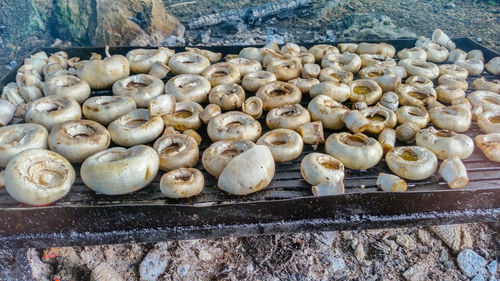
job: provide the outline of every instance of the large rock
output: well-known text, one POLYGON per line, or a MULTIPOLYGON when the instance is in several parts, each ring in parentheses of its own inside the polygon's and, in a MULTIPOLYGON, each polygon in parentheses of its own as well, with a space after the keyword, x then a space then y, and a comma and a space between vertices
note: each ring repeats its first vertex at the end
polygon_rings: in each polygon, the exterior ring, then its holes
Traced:
POLYGON ((9 43, 16 45, 27 37, 38 35, 45 27, 45 17, 36 6, 33 0, 26 0, 22 1, 16 0, 0 0, 0 41, 5 44, 9 43))
POLYGON ((360 40, 394 39, 401 38, 415 38, 416 34, 405 28, 399 27, 393 24, 391 20, 388 16, 376 14, 353 14, 333 23, 332 24, 332 29, 340 31, 339 39, 360 40))
POLYGON ((83 45, 162 45, 163 41, 172 35, 179 36, 184 36, 184 26, 173 16, 167 12, 161 0, 92 0, 88 1, 72 0, 55 0, 52 20, 54 33, 62 39, 73 40, 83 45))

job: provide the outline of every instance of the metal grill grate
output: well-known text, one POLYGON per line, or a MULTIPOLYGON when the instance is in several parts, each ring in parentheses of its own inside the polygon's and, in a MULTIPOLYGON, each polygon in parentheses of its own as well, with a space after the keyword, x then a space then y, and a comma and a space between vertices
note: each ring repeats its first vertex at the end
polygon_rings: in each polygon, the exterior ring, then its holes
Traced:
MULTIPOLYGON (((159 190, 159 180, 163 172, 159 173, 150 185, 135 193, 118 196, 106 196, 96 194, 85 186, 79 175, 69 194, 61 200, 48 206, 35 208, 21 205, 10 197, 4 189, 0 189, 0 247, 44 247, 54 245, 73 245, 141 241, 152 241, 168 239, 257 234, 268 231, 281 232, 336 228, 367 228, 466 221, 483 220, 492 221, 498 218, 500 211, 500 163, 489 162, 478 148, 464 162, 467 168, 470 182, 463 190, 450 190, 437 173, 424 181, 408 181, 409 192, 388 194, 378 190, 375 184, 379 172, 390 172, 384 160, 371 169, 360 171, 346 169, 344 182, 346 189, 346 195, 321 198, 312 198, 311 187, 302 179, 299 168, 302 158, 307 154, 314 151, 310 145, 305 145, 303 154, 294 161, 278 164, 275 176, 270 186, 262 191, 246 196, 233 196, 218 190, 216 179, 203 170, 200 160, 197 166, 205 175, 205 187, 202 193, 194 198, 178 200, 166 199, 159 190)), ((458 48, 465 50, 482 49, 487 60, 498 55, 466 38, 455 39, 458 48)), ((103 53, 103 48, 71 48, 66 50, 70 56, 78 56, 85 60, 93 52, 103 53)), ((413 46, 415 40, 392 40, 387 42, 395 46, 397 50, 413 46)), ((200 146, 200 152, 210 145, 205 125, 199 130, 204 140, 200 146)), ((241 47, 210 47, 224 54, 237 53, 241 47)), ((467 133, 471 138, 481 133, 475 122, 467 133)), ((11 72, 0 81, 0 86, 14 80, 15 72, 11 72)), ((133 47, 110 48, 111 53, 125 53, 133 47)), ((111 91, 95 91, 93 95, 110 95, 111 91)), ((302 105, 306 106, 311 99, 304 94, 302 105)), ((262 116, 263 132, 269 131, 262 116)), ((477 77, 469 77, 469 88, 477 77)), ((484 72, 483 76, 491 80, 493 75, 484 72)), ((325 138, 335 131, 325 130, 325 138)), ((45 49, 49 54, 60 49, 45 49)), ((324 145, 315 150, 324 153, 324 145)), ((76 165, 74 169, 78 172, 80 167, 76 165)), ((177 53, 183 48, 176 48, 177 53)))

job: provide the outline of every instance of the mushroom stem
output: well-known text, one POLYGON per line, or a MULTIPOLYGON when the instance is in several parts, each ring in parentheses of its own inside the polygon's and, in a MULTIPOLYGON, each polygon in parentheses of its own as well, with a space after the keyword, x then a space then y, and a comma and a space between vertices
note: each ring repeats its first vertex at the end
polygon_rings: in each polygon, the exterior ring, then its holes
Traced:
POLYGON ((395 147, 396 137, 396 131, 393 129, 389 128, 385 128, 379 135, 378 137, 378 141, 381 145, 385 154, 386 153, 395 147))
POLYGON ((110 55, 109 51, 109 47, 107 44, 105 47, 105 54, 107 58, 108 56, 108 58, 112 56, 110 55))
POLYGON ((318 185, 314 186, 312 186, 312 192, 314 196, 324 196, 335 195, 344 194, 345 190, 344 188, 344 184, 342 180, 334 182, 332 181, 326 181, 318 185))
POLYGON ((150 117, 160 116, 168 114, 173 114, 175 111, 176 104, 175 97, 172 95, 163 94, 165 95, 160 95, 154 98, 148 102, 148 108, 150 117))
POLYGON ((469 181, 466 168, 461 160, 456 156, 451 158, 445 159, 441 164, 439 172, 443 179, 448 183, 449 187, 453 189, 460 188, 464 187, 469 181))
POLYGON ((152 76, 157 78, 162 79, 166 77, 170 71, 170 68, 165 64, 161 62, 156 62, 152 64, 151 69, 148 74, 152 76))
POLYGON ((0 127, 3 126, 7 125, 12 119, 13 118, 16 111, 16 106, 7 100, 3 99, 0 99, 0 127))
POLYGON ((342 119, 346 126, 348 128, 355 133, 360 133, 366 130, 370 124, 370 122, 360 111, 356 110, 352 110, 347 112, 343 115, 342 119))
POLYGON ((324 143, 325 141, 324 137, 323 128, 321 121, 314 121, 316 122, 312 122, 301 125, 297 130, 302 137, 303 141, 307 144, 312 144, 314 149, 317 149, 318 144, 324 143))
POLYGON ((262 116, 263 104, 262 100, 258 97, 253 96, 245 100, 242 107, 243 111, 244 112, 256 119, 260 118, 262 116))
POLYGON ((384 191, 396 192, 400 192, 408 190, 407 189, 407 185, 406 181, 393 174, 380 173, 377 179, 376 183, 378 187, 384 191))
POLYGON ((5 187, 5 170, 1 170, 3 171, 0 171, 0 188, 5 187))

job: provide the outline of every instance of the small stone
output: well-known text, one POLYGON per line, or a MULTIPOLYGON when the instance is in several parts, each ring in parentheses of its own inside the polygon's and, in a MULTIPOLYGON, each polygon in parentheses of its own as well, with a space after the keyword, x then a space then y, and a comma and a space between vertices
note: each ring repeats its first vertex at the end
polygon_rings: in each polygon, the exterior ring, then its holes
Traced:
POLYGON ((167 269, 168 259, 163 256, 162 252, 158 249, 154 249, 149 251, 145 258, 144 258, 139 266, 139 272, 142 280, 151 281, 157 280, 160 275, 167 269))
POLYGON ((184 277, 188 274, 190 267, 190 265, 188 264, 184 264, 186 265, 181 265, 177 267, 177 272, 179 276, 184 277))
POLYGON ((404 272, 403 275, 404 278, 409 281, 422 281, 427 279, 428 272, 429 268, 428 268, 427 264, 422 262, 423 263, 418 263, 413 265, 404 272))
POLYGON ((104 263, 102 263, 96 267, 92 272, 90 281, 122 281, 124 280, 121 275, 120 275, 112 268, 108 265, 104 263))
POLYGON ((315 233, 313 234, 316 239, 316 241, 321 243, 327 246, 331 246, 333 241, 336 237, 337 236, 337 232, 335 231, 323 231, 325 232, 315 233))
POLYGON ((339 258, 332 258, 330 261, 330 268, 331 272, 343 271, 346 267, 345 263, 343 258, 337 257, 339 258))
POLYGON ((498 281, 496 277, 492 276, 490 276, 488 280, 489 281, 498 281))
POLYGON ((476 41, 479 43, 483 42, 482 41, 482 38, 478 37, 477 39, 476 37, 476 41))
POLYGON ((472 277, 471 281, 485 281, 485 277, 483 275, 479 274, 477 275, 473 278, 472 277))
POLYGON ((364 259, 366 255, 363 244, 362 243, 358 243, 355 249, 355 256, 358 261, 359 262, 360 262, 364 259))
POLYGON ((199 254, 198 255, 199 259, 203 261, 209 261, 213 259, 213 257, 210 253, 205 250, 200 250, 199 254))
POLYGON ((168 37, 162 42, 163 47, 164 46, 170 46, 181 45, 185 45, 185 40, 184 38, 179 36, 172 35, 168 37))
POLYGON ((447 3, 443 6, 447 9, 451 9, 456 7, 456 4, 452 2, 449 2, 447 3))
POLYGON ((419 229, 417 233, 418 238, 422 244, 423 244, 426 246, 431 246, 432 242, 431 237, 428 231, 427 231, 423 229, 419 229))
POLYGON ((417 246, 415 240, 410 236, 405 234, 401 234, 396 237, 396 241, 395 242, 402 247, 412 250, 416 249, 417 246))
POLYGON ((492 274, 496 274, 497 269, 498 265, 498 262, 495 260, 494 260, 490 262, 487 267, 489 272, 492 274))
POLYGON ((474 276, 479 272, 486 266, 486 260, 475 252, 469 249, 466 249, 459 253, 457 259, 458 266, 465 275, 470 278, 474 276))

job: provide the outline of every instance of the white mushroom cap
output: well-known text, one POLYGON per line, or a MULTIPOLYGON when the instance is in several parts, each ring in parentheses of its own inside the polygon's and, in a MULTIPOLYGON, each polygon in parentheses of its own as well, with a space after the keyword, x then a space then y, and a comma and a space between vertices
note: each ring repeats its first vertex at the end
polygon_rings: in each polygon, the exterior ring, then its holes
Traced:
POLYGON ((500 162, 500 133, 490 133, 488 134, 484 134, 476 136, 475 139, 476 144, 481 150, 487 158, 491 160, 491 161, 500 162))
POLYGON ((32 205, 43 205, 51 203, 65 196, 69 191, 75 180, 75 171, 71 164, 63 157, 56 153, 48 150, 34 148, 21 152, 9 161, 5 171, 5 184, 7 192, 16 200, 20 202, 32 205))
POLYGON ((358 44, 354 43, 340 43, 339 45, 338 43, 338 48, 341 53, 347 52, 354 53, 355 53, 358 47, 358 44))
POLYGON ((189 52, 193 52, 201 55, 207 58, 212 63, 220 61, 222 56, 222 53, 216 53, 209 50, 206 50, 197 48, 189 47, 185 47, 185 50, 189 52))
POLYGON ((426 60, 427 56, 426 52, 422 49, 417 47, 412 47, 414 48, 407 48, 400 50, 397 54, 398 58, 401 59, 415 59, 426 60))
POLYGON ((16 106, 9 101, 4 99, 0 99, 0 127, 7 125, 12 119, 13 118, 16 111, 16 106))
POLYGON ((89 156, 108 148, 110 143, 110 135, 106 128, 97 122, 90 120, 71 120, 58 124, 52 128, 49 137, 49 145, 50 149, 62 155, 72 163, 81 163, 89 156))
POLYGON ((457 157, 453 157, 444 160, 441 164, 439 171, 440 174, 447 183, 449 187, 453 189, 460 188, 466 186, 469 180, 467 176, 467 172, 466 168, 461 160, 457 157))
POLYGON ((173 126, 176 130, 183 131, 187 129, 192 129, 197 130, 202 125, 202 121, 200 119, 200 114, 203 110, 203 108, 200 104, 193 102, 177 102, 176 105, 175 112, 172 114, 163 115, 162 117, 165 126, 173 126))
POLYGON ((367 103, 367 105, 373 105, 379 100, 382 95, 382 90, 378 84, 374 81, 370 79, 359 79, 348 83, 351 90, 351 93, 349 98, 352 103, 360 101, 363 101, 367 103))
POLYGON ((277 80, 275 75, 272 73, 268 71, 264 71, 260 71, 250 72, 243 77, 241 85, 247 91, 252 92, 256 92, 264 85, 270 82, 275 81, 277 80))
POLYGON ((309 52, 314 55, 315 58, 317 63, 319 63, 326 54, 331 53, 339 53, 339 52, 338 48, 332 45, 326 44, 316 44, 309 48, 309 52))
POLYGON ((377 179, 376 183, 378 187, 384 191, 397 192, 407 191, 407 185, 406 181, 402 179, 395 175, 383 173, 380 173, 377 179))
POLYGON ((326 181, 316 186, 312 186, 312 192, 314 196, 328 196, 335 195, 344 194, 345 190, 343 181, 334 182, 330 181, 326 181))
POLYGON ((399 98, 397 94, 393 92, 387 92, 383 94, 380 100, 380 104, 385 107, 391 109, 389 110, 395 111, 398 109, 399 103, 399 98))
POLYGON ((239 53, 239 57, 246 58, 246 59, 255 60, 261 62, 262 62, 263 56, 263 52, 267 49, 262 48, 250 47, 245 47, 247 48, 242 48, 239 53))
POLYGON ((394 128, 397 123, 397 118, 395 113, 391 110, 385 107, 381 106, 372 106, 359 111, 369 120, 369 125, 366 129, 367 132, 373 134, 378 134, 385 128, 394 128))
POLYGON ((342 182, 344 178, 344 164, 334 157, 326 154, 318 153, 309 153, 302 159, 300 169, 302 176, 309 184, 313 185, 319 185, 324 182, 342 182))
POLYGON ((249 149, 235 157, 229 162, 220 175, 218 182, 218 187, 223 190, 231 194, 238 195, 244 195, 256 192, 266 187, 270 184, 275 172, 275 165, 272 154, 267 146, 257 145, 254 147, 249 149))
POLYGON ((400 125, 395 129, 396 133, 396 138, 401 141, 404 142, 410 143, 414 141, 416 136, 416 135, 420 129, 420 127, 417 123, 410 121, 409 121, 400 125))
POLYGON ((319 75, 319 79, 321 82, 326 81, 335 81, 345 83, 347 84, 353 81, 353 73, 342 69, 343 68, 337 67, 326 67, 321 70, 319 75))
POLYGON ((164 85, 162 81, 158 78, 151 76, 147 74, 138 74, 136 75, 130 76, 115 82, 112 87, 113 95, 118 96, 124 96, 131 97, 135 102, 138 107, 147 107, 150 100, 160 95, 164 92, 164 85))
POLYGON ((253 142, 246 140, 236 140, 234 141, 219 141, 215 142, 208 147, 203 153, 202 158, 202 163, 205 170, 215 177, 218 178, 226 166, 234 157, 255 146, 253 142))
POLYGON ((160 169, 168 171, 180 168, 189 168, 193 167, 197 164, 199 157, 198 145, 196 141, 193 137, 184 134, 172 133, 163 136, 156 140, 153 146, 157 153, 160 159, 160 169))
POLYGON ((81 79, 89 83, 91 89, 104 89, 112 86, 114 82, 130 75, 130 66, 128 61, 123 55, 109 55, 108 48, 106 46, 106 58, 101 61, 100 56, 92 56, 90 60, 81 61, 75 64, 77 76, 81 79))
POLYGON ((300 78, 300 77, 288 81, 288 83, 290 83, 296 86, 300 89, 303 94, 305 94, 309 93, 312 87, 320 83, 320 82, 318 79, 314 78, 300 78))
POLYGON ((199 75, 186 74, 182 74, 176 76, 172 78, 166 83, 165 88, 165 93, 168 94, 174 95, 177 101, 189 101, 201 103, 206 101, 211 88, 210 82, 204 77, 199 75))
POLYGON ((244 102, 242 106, 242 111, 256 119, 258 119, 262 116, 263 110, 263 104, 261 99, 255 96, 254 96, 247 98, 244 102))
POLYGON ((89 188, 99 193, 110 195, 117 195, 129 193, 139 190, 149 184, 157 174, 159 166, 159 159, 157 154, 153 148, 143 145, 138 145, 128 149, 121 147, 115 147, 96 153, 85 160, 81 167, 80 173, 83 181, 89 188))
POLYGON ((485 66, 488 71, 495 75, 499 75, 500 73, 500 57, 494 57, 496 58, 492 58, 485 66))
POLYGON ((351 95, 351 91, 350 87, 346 84, 339 81, 324 81, 311 87, 309 93, 312 99, 320 95, 324 95, 328 96, 338 102, 343 102, 347 100, 351 95))
POLYGON ((445 47, 451 50, 455 49, 456 47, 455 43, 440 29, 435 29, 433 32, 432 37, 432 41, 445 47))
POLYGON ((32 123, 27 123, 25 124, 19 124, 2 127, 0 129, 0 167, 6 167, 9 160, 19 153, 25 150, 35 148, 44 149, 48 147, 48 131, 43 126, 32 123))
POLYGON ((422 107, 428 105, 431 101, 436 100, 436 93, 435 89, 431 86, 421 87, 415 85, 411 85, 401 84, 395 90, 398 95, 400 104, 402 105, 406 105, 422 107))
POLYGON ((135 73, 148 73, 151 69, 153 64, 157 62, 163 63, 167 63, 169 58, 175 53, 175 51, 164 47, 160 47, 157 49, 135 49, 128 52, 126 56, 130 64, 130 70, 135 73))
POLYGON ((267 146, 270 150, 272 154, 275 161, 279 163, 291 161, 299 157, 302 152, 303 148, 303 141, 300 135, 296 132, 292 130, 282 128, 278 129, 272 130, 261 136, 258 140, 256 144, 259 145, 263 145, 267 146))
POLYGON ((446 130, 436 130, 433 126, 425 129, 421 129, 416 136, 416 145, 424 147, 431 151, 441 160, 456 156, 462 159, 468 158, 472 154, 474 147, 474 142, 470 137, 464 134, 461 134, 446 130))
POLYGON ((19 92, 19 90, 16 83, 14 82, 9 82, 3 89, 1 98, 6 100, 10 102, 16 106, 25 103, 24 99, 22 97, 19 92))
POLYGON ((232 111, 216 116, 209 121, 207 128, 208 135, 212 141, 225 140, 234 140, 245 139, 255 141, 259 138, 262 130, 260 123, 245 113, 236 111, 232 111))
POLYGON ((80 79, 75 76, 65 74, 67 75, 57 75, 50 78, 46 80, 43 87, 43 91, 46 96, 52 95, 65 96, 69 96, 73 98, 81 104, 90 96, 91 89, 87 82, 80 79))
POLYGON ((49 130, 57 124, 71 120, 77 120, 81 119, 82 114, 80 106, 74 98, 65 96, 48 96, 36 100, 30 103, 26 112, 25 118, 26 122, 30 122, 40 124, 47 128, 49 130))
POLYGON ((417 124, 422 128, 423 128, 427 125, 430 120, 430 119, 429 115, 427 111, 424 107, 406 106, 401 106, 396 112, 396 113, 398 124, 403 124, 409 122, 413 122, 417 124))
POLYGON ((384 154, 391 150, 391 149, 395 147, 396 137, 396 131, 390 128, 386 128, 382 130, 378 136, 378 141, 382 147, 384 152, 384 154))
POLYGON ((148 75, 161 79, 166 78, 169 72, 170 72, 170 68, 164 63, 160 62, 156 62, 152 64, 151 69, 148 73, 148 75))
POLYGON ((434 43, 429 43, 422 47, 426 52, 427 57, 426 60, 430 62, 442 63, 443 62, 447 60, 449 53, 448 49, 438 44, 434 43))
POLYGON ((166 173, 161 177, 160 184, 160 189, 163 194, 169 198, 187 198, 195 196, 199 194, 203 190, 204 184, 204 177, 202 173, 197 169, 191 168, 180 168, 166 173))
POLYGON ((239 83, 241 75, 236 65, 231 63, 225 62, 221 62, 209 66, 200 74, 209 80, 212 87, 222 84, 230 84, 239 83))
POLYGON ((194 74, 198 75, 202 73, 206 68, 210 66, 210 61, 205 57, 199 54, 191 52, 182 52, 174 55, 169 59, 168 64, 172 71, 175 75, 182 74, 194 74))
POLYGON ((477 122, 482 131, 486 133, 500 133, 500 110, 495 110, 497 111, 488 111, 481 114, 478 119, 477 122))
POLYGON ((255 96, 260 98, 263 103, 263 110, 268 111, 273 108, 288 104, 296 104, 301 102, 302 96, 301 92, 299 88, 292 84, 280 81, 274 81, 266 84, 259 88, 255 96))
POLYGON ((484 66, 484 64, 482 60, 478 59, 465 59, 467 60, 457 61, 454 63, 456 64, 467 70, 468 74, 471 76, 479 75, 483 72, 484 66))
POLYGON ((398 65, 403 66, 406 70, 407 74, 411 76, 413 75, 422 76, 432 80, 438 77, 439 75, 439 70, 438 66, 430 62, 422 61, 424 60, 407 59, 403 59, 399 61, 398 65))
POLYGON ((374 139, 360 133, 352 134, 345 132, 340 133, 335 133, 329 136, 325 144, 325 149, 326 153, 333 156, 339 160, 348 168, 358 170, 364 170, 374 166, 379 162, 383 155, 383 150, 380 144, 374 139))
POLYGON ((445 75, 441 75, 438 79, 438 84, 441 85, 448 85, 453 86, 457 88, 459 88, 465 91, 467 90, 469 85, 468 84, 467 80, 464 80, 458 77, 448 74, 443 74, 445 75))
POLYGON ((331 129, 335 130, 344 127, 344 122, 342 119, 345 113, 349 111, 347 107, 340 103, 327 96, 323 95, 319 95, 311 100, 307 108, 310 113, 312 121, 321 121, 324 128, 331 129))
POLYGON ((500 94, 500 80, 496 80, 498 79, 488 81, 483 77, 474 80, 472 84, 473 87, 475 91, 479 90, 488 91, 500 94))
POLYGON ((403 178, 411 180, 420 180, 428 178, 433 174, 437 167, 437 158, 431 151, 426 148, 418 146, 403 146, 399 147, 396 147, 387 153, 385 158, 388 166, 393 173, 403 178))
POLYGON ((235 58, 228 60, 229 63, 233 63, 238 69, 242 77, 249 73, 260 71, 262 70, 262 66, 260 62, 255 60, 251 60, 243 58, 235 58))
POLYGON ((115 96, 96 96, 92 97, 85 101, 82 107, 83 114, 86 118, 97 122, 105 126, 109 125, 112 122, 122 116, 136 109, 136 105, 133 99, 129 97, 115 96))
POLYGON ((320 65, 312 63, 306 63, 303 65, 302 76, 304 78, 318 78, 321 71, 321 69, 320 65))
POLYGON ((271 129, 283 128, 295 130, 302 125, 311 121, 310 113, 302 106, 299 104, 294 104, 292 105, 285 105, 272 109, 267 113, 266 118, 266 122, 267 126, 271 129))
POLYGON ((363 42, 358 44, 357 53, 360 54, 371 54, 382 55, 390 57, 393 57, 395 54, 395 49, 392 45, 385 43, 369 43, 363 42))
POLYGON ((222 110, 226 111, 233 110, 237 109, 241 107, 245 99, 245 91, 240 85, 236 84, 220 84, 211 89, 209 95, 209 101, 211 104, 215 104, 219 105, 222 110))
POLYGON ((137 109, 126 114, 112 122, 108 127, 108 130, 114 143, 122 146, 129 147, 141 144, 145 144, 151 142, 163 133, 164 123, 161 117, 150 117, 147 109, 137 109))
POLYGON ((483 53, 482 51, 478 49, 474 49, 474 50, 469 51, 466 58, 469 59, 479 59, 483 61, 484 63, 484 58, 483 53))
POLYGON ((488 91, 474 91, 467 96, 467 98, 473 107, 473 111, 472 111, 474 119, 477 119, 482 112, 494 110, 500 110, 500 94, 488 91))
POLYGON ((303 142, 307 144, 312 144, 314 149, 316 149, 318 145, 325 142, 323 130, 323 127, 321 121, 314 121, 316 122, 312 122, 301 125, 297 130, 297 131, 301 136, 303 138, 303 142))
POLYGON ((171 114, 175 112, 176 104, 175 98, 173 95, 169 95, 163 94, 165 95, 160 95, 154 98, 148 102, 148 108, 150 117, 151 116, 160 116, 168 114, 171 114))
POLYGON ((445 129, 457 132, 464 132, 468 130, 471 124, 472 114, 468 104, 457 104, 452 106, 442 107, 435 107, 429 110, 429 115, 430 119, 433 124, 441 129, 445 129))

